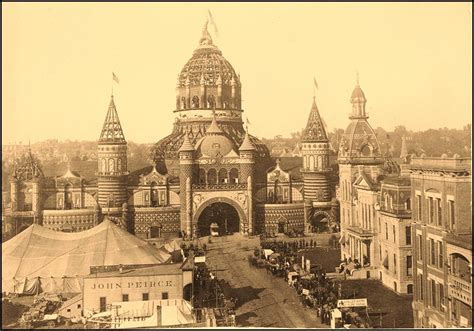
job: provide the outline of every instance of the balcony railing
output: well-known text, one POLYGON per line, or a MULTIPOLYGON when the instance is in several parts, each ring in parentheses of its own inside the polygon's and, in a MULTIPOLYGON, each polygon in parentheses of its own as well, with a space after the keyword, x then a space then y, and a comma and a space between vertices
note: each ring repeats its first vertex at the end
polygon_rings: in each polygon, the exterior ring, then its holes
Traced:
POLYGON ((471 298, 472 290, 471 283, 462 279, 455 275, 451 274, 448 276, 449 288, 449 294, 450 296, 459 300, 471 306, 472 299, 471 298))
POLYGON ((192 185, 192 189, 201 190, 243 190, 247 189, 247 184, 245 183, 223 183, 221 184, 196 184, 192 185))

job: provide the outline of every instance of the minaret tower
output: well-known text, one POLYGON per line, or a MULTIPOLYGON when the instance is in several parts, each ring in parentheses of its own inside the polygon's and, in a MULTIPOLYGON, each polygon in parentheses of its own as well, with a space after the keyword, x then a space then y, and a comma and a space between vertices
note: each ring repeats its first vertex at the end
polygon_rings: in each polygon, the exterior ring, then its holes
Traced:
POLYGON ((180 216, 181 222, 181 229, 189 238, 193 237, 194 231, 192 221, 192 188, 194 169, 194 155, 195 149, 190 140, 187 132, 184 132, 183 142, 178 152, 180 160, 179 166, 180 170, 179 181, 180 179, 180 192, 181 212, 180 216))
POLYGON ((302 136, 303 177, 304 185, 304 198, 316 202, 331 201, 329 184, 329 180, 327 176, 330 171, 329 164, 329 160, 330 146, 328 137, 318 110, 315 99, 314 98, 307 125, 302 136))
POLYGON ((328 176, 331 170, 329 166, 330 143, 314 97, 306 128, 304 129, 301 142, 302 148, 301 150, 302 154, 303 166, 302 171, 304 187, 305 215, 305 231, 309 232, 313 225, 313 221, 312 217, 317 209, 327 209, 332 207, 332 199, 328 176))
POLYGON ((98 203, 103 208, 120 208, 120 212, 123 203, 127 201, 126 182, 128 173, 127 168, 127 145, 119 119, 112 94, 107 114, 98 143, 98 203))

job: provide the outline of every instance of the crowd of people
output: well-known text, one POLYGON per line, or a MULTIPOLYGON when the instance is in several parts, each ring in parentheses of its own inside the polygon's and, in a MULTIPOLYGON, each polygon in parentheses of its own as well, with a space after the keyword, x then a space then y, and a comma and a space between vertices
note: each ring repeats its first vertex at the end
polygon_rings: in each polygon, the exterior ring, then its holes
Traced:
MULTIPOLYGON (((346 299, 349 295, 342 292, 342 282, 327 278, 326 271, 316 264, 306 271, 306 266, 302 267, 298 258, 298 253, 303 249, 315 247, 317 243, 313 240, 301 240, 292 241, 260 241, 260 249, 256 249, 253 256, 248 259, 253 266, 264 266, 268 272, 277 277, 282 277, 290 286, 294 287, 302 305, 310 309, 314 309, 316 315, 324 325, 331 325, 331 313, 337 306, 338 299, 346 299), (264 254, 269 250, 274 252, 269 255, 264 254), (257 262, 264 260, 264 265, 257 262)), ((369 327, 368 320, 360 314, 349 308, 341 308, 342 318, 342 324, 350 324, 356 327, 369 327)), ((354 291, 349 294, 354 296, 354 291)))

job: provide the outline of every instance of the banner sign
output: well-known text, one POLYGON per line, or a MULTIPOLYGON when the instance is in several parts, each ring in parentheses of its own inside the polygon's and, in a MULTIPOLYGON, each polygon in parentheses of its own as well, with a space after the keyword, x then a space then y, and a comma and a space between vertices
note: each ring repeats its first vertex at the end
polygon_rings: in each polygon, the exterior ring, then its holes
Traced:
POLYGON ((206 257, 204 256, 197 256, 199 257, 195 257, 194 260, 195 263, 205 263, 206 261, 206 257))
POLYGON ((367 298, 360 298, 356 299, 350 299, 338 300, 337 305, 338 308, 351 307, 367 307, 367 298))

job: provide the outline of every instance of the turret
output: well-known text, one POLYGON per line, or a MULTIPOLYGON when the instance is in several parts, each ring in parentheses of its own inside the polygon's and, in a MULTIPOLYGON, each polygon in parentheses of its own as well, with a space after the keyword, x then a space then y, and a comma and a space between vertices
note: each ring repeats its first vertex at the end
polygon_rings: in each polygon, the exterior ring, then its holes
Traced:
POLYGON ((329 163, 329 158, 330 148, 329 141, 324 124, 320 115, 316 102, 314 97, 306 128, 304 129, 301 142, 302 144, 303 175, 304 187, 304 198, 313 202, 331 201, 328 173, 330 172, 329 163))
POLYGON ((188 132, 186 132, 183 138, 183 142, 178 152, 180 160, 180 194, 179 194, 181 206, 182 206, 180 215, 181 227, 188 236, 192 236, 192 231, 190 215, 190 199, 192 199, 192 192, 191 190, 193 181, 194 165, 194 154, 195 150, 188 136, 188 132))
POLYGON ((240 158, 242 159, 241 168, 239 179, 240 182, 245 183, 247 182, 249 177, 254 178, 255 155, 256 149, 254 145, 251 140, 247 130, 245 134, 244 139, 239 149, 240 158))
POLYGON ((127 198, 126 187, 126 179, 128 174, 127 167, 127 145, 119 119, 114 100, 112 95, 98 144, 98 202, 101 207, 121 207, 127 198))

